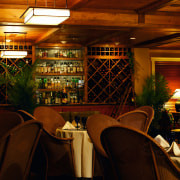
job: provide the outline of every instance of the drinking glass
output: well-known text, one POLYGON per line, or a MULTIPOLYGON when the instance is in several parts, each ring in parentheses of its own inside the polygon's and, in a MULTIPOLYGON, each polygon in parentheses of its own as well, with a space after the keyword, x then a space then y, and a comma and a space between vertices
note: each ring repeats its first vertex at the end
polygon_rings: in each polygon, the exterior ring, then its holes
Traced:
POLYGON ((79 120, 80 122, 80 117, 79 116, 75 116, 75 121, 77 125, 76 127, 78 130, 79 125, 78 127, 79 120))
POLYGON ((83 125, 83 129, 86 129, 86 125, 87 117, 82 117, 82 121, 81 119, 83 125))

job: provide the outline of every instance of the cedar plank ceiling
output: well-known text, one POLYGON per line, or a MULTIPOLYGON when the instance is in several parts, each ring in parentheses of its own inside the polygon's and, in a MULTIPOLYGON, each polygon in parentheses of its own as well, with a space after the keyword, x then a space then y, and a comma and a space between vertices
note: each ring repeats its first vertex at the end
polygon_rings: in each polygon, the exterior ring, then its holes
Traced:
MULTIPOLYGON (((20 17, 28 6, 36 6, 45 7, 47 1, 47 7, 53 7, 55 3, 56 8, 66 8, 66 0, 0 0, 0 43, 4 38, 4 32, 27 32, 26 41, 28 41, 35 45, 42 43, 53 43, 58 44, 62 41, 67 41, 67 43, 76 44, 87 46, 102 43, 117 43, 126 45, 130 47, 145 47, 155 49, 180 49, 180 0, 67 0, 67 6, 71 11, 71 17, 58 26, 48 26, 24 25, 23 21, 20 17), (130 40, 130 37, 135 37, 135 40, 130 40)), ((16 35, 13 41, 22 41, 22 37, 16 35)))

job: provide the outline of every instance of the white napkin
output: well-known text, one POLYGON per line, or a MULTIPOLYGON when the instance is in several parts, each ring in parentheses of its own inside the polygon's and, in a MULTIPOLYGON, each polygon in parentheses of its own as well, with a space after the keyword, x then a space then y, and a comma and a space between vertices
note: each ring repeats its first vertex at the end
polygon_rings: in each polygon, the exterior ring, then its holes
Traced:
POLYGON ((77 129, 68 121, 67 120, 65 124, 62 128, 63 129, 77 129))
POLYGON ((165 149, 167 153, 173 153, 175 157, 176 156, 180 156, 180 149, 176 142, 174 140, 171 145, 170 147, 169 143, 160 135, 158 135, 154 138, 160 145, 161 146, 165 149))
POLYGON ((165 151, 169 152, 167 153, 172 153, 176 156, 180 156, 180 149, 176 142, 172 142, 171 147, 165 151))
POLYGON ((164 148, 169 148, 170 146, 168 142, 160 135, 158 135, 154 138, 155 140, 156 141, 157 141, 159 145, 163 147, 164 148))

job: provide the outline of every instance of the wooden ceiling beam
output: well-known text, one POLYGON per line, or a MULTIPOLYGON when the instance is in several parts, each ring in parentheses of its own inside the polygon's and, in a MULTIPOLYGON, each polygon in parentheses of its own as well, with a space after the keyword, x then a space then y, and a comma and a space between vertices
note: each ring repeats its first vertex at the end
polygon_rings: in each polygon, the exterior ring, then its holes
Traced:
POLYGON ((82 5, 84 5, 90 1, 91 0, 77 0, 73 1, 73 3, 71 5, 70 9, 74 9, 72 10, 78 9, 82 7, 84 6, 82 5))
POLYGON ((127 31, 123 32, 121 31, 116 31, 116 32, 109 34, 108 34, 105 36, 101 37, 86 44, 85 46, 91 46, 95 44, 99 44, 97 43, 102 42, 110 39, 111 38, 116 37, 125 33, 129 33, 127 31))
POLYGON ((150 40, 135 44, 134 46, 137 47, 143 47, 150 46, 154 44, 163 44, 161 43, 175 38, 176 38, 180 37, 180 33, 176 33, 166 36, 161 37, 150 40))
POLYGON ((157 0, 145 6, 135 10, 138 14, 146 14, 153 11, 157 11, 156 10, 168 5, 173 3, 179 0, 157 0))
MULTIPOLYGON (((132 27, 151 27, 162 28, 175 27, 179 28, 180 26, 180 16, 174 16, 173 14, 167 15, 169 14, 149 14, 138 18, 138 14, 134 13, 121 13, 101 12, 81 11, 75 10, 71 10, 71 17, 60 25, 55 27, 56 26, 51 26, 53 28, 60 27, 61 25, 72 26, 70 25, 76 26, 93 27, 91 28, 98 27, 102 27, 105 29, 111 29, 111 27, 116 29, 117 27, 121 28, 132 27)), ((19 18, 22 13, 22 9, 21 11, 19 10, 13 11, 10 13, 6 13, 9 12, 1 9, 0 10, 0 25, 5 25, 5 22, 10 24, 7 25, 11 25, 14 23, 22 23, 21 25, 29 27, 38 27, 35 25, 24 25, 23 23, 23 19, 19 18), (6 16, 3 15, 6 14, 6 16)), ((40 26, 49 28, 50 26, 40 26)), ((13 24, 16 25, 18 24, 13 24)))

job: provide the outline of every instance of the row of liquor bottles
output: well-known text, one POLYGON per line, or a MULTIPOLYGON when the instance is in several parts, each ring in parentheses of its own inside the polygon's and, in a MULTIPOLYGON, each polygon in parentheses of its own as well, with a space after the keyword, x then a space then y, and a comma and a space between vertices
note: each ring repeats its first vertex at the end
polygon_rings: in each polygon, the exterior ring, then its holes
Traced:
POLYGON ((84 68, 83 63, 82 61, 74 61, 66 62, 68 61, 63 62, 49 61, 43 61, 40 63, 38 63, 36 70, 37 73, 61 73, 59 74, 66 73, 82 73, 84 72, 84 68))
POLYGON ((57 76, 58 77, 54 76, 48 76, 46 77, 36 77, 36 80, 39 86, 38 88, 41 89, 61 89, 61 90, 65 88, 72 89, 77 89, 84 88, 84 82, 83 77, 76 76, 64 77, 66 76, 61 77, 57 76))
POLYGON ((67 58, 82 58, 83 54, 81 49, 47 49, 49 50, 45 49, 38 49, 36 53, 39 58, 55 57, 58 58, 64 57, 67 58))
POLYGON ((54 91, 44 92, 36 91, 36 103, 39 104, 47 104, 49 105, 54 104, 58 105, 59 104, 67 104, 72 103, 70 104, 77 103, 82 103, 83 101, 83 93, 78 90, 74 90, 66 91, 66 89, 65 88, 62 92, 62 90, 58 91, 54 91))

